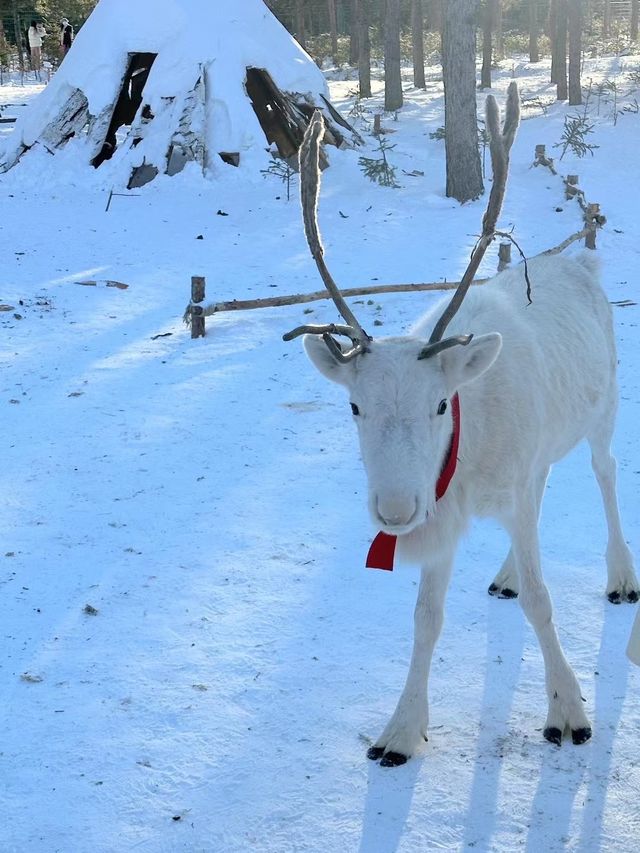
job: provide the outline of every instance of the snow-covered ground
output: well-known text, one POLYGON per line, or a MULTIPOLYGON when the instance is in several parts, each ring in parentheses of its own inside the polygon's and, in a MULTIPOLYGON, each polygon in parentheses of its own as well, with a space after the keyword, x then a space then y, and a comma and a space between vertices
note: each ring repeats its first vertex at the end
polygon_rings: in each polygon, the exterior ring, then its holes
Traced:
MULTIPOLYGON (((476 523, 460 549, 431 678, 431 730, 423 754, 391 771, 366 760, 365 752, 395 706, 409 663, 417 571, 403 566, 391 574, 362 568, 373 530, 367 517, 365 483, 346 399, 310 368, 298 342, 283 344, 280 335, 303 320, 335 319, 330 303, 217 315, 208 321, 207 338, 192 341, 181 321, 192 275, 206 275, 210 301, 316 290, 321 286, 304 241, 296 197, 288 202, 279 179, 225 167, 208 183, 193 168, 107 202, 111 186, 89 166, 61 169, 46 154, 1 177, 0 394, 2 417, 0 592, 1 739, 0 744, 0 850, 4 853, 324 851, 518 850, 630 853, 640 847, 640 674, 623 655, 635 608, 608 604, 604 595, 604 520, 584 446, 556 467, 547 490, 541 525, 543 560, 563 646, 579 677, 595 731, 588 745, 555 748, 541 738, 546 705, 541 654, 516 601, 497 601, 485 593, 507 549, 505 535, 491 523, 476 523)), ((380 188, 363 177, 355 151, 330 151, 331 167, 324 175, 320 215, 329 267, 342 285, 437 280, 461 275, 486 201, 461 206, 444 197, 444 143, 428 136, 443 123, 441 87, 433 70, 425 93, 407 86, 405 109, 384 119, 401 189, 380 188)), ((638 147, 640 115, 628 111, 613 120, 612 93, 592 102, 594 156, 557 163, 562 174, 577 173, 588 200, 599 202, 609 222, 598 238, 604 282, 614 308, 619 347, 621 402, 615 445, 625 531, 634 554, 640 553, 639 302, 638 147)), ((582 227, 577 204, 564 202, 561 179, 531 165, 537 142, 555 155, 568 106, 529 107, 513 150, 510 181, 501 222, 531 256, 582 227)), ((421 294, 374 297, 355 304, 364 327, 400 334, 436 296, 421 294)), ((640 68, 640 56, 586 62, 585 80, 617 79, 619 108, 639 97, 627 73, 640 68)), ((495 86, 500 99, 513 73, 525 97, 553 102, 547 67, 508 62, 495 86)), ((348 113, 354 81, 331 82, 334 100, 348 113)), ((24 103, 34 92, 5 84, 0 103, 24 103)), ((494 251, 481 271, 495 269, 494 251)))

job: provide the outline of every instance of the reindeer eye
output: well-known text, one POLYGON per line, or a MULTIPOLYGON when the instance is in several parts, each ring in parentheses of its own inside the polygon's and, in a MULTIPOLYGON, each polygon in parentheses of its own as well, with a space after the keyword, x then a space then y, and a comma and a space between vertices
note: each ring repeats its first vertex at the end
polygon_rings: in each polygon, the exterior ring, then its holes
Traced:
POLYGON ((351 409, 354 416, 358 416, 360 414, 358 406, 352 403, 351 404, 351 409))
POLYGON ((447 400, 443 399, 439 404, 437 412, 438 415, 442 415, 446 412, 447 408, 447 400))

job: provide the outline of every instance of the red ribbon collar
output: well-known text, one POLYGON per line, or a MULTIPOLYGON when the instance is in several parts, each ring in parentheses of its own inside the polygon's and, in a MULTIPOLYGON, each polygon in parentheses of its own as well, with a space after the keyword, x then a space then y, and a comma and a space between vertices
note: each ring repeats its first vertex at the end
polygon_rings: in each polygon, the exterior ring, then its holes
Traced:
MULTIPOLYGON (((437 502, 443 497, 447 490, 456 470, 460 437, 460 409, 458 393, 455 393, 451 399, 452 407, 453 431, 449 447, 435 490, 437 502)), ((392 571, 397 537, 380 531, 374 539, 369 550, 365 567, 392 571)))

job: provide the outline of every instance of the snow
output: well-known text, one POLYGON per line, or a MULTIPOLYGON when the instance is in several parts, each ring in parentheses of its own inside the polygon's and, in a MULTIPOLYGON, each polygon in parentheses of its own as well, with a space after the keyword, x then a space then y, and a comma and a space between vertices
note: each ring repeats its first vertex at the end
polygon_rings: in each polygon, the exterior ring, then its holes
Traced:
MULTIPOLYGON (((417 571, 403 566, 390 574, 362 568, 373 531, 366 512, 366 492, 347 400, 310 367, 298 342, 283 344, 281 334, 303 321, 336 319, 329 303, 218 315, 207 321, 208 336, 192 342, 182 323, 191 275, 206 275, 210 301, 317 290, 321 284, 305 244, 295 195, 289 204, 279 179, 228 167, 207 183, 193 166, 108 202, 110 182, 84 181, 70 161, 50 174, 46 155, 1 177, 3 271, 0 352, 3 438, 0 572, 3 796, 0 849, 9 853, 67 851, 354 851, 382 853, 428 850, 635 852, 640 781, 640 674, 623 655, 635 610, 605 599, 604 520, 585 446, 557 466, 548 486, 541 525, 543 560, 562 644, 580 680, 595 733, 591 743, 557 749, 541 738, 546 708, 541 651, 516 602, 495 600, 485 593, 508 548, 504 534, 491 523, 476 523, 460 547, 432 672, 430 740, 421 754, 397 769, 382 769, 364 756, 395 706, 408 667, 417 571)), ((319 214, 329 268, 341 285, 453 279, 460 275, 479 226, 485 199, 461 207, 443 196, 443 142, 428 137, 442 122, 442 93, 433 68, 426 93, 406 87, 407 107, 384 120, 401 189, 385 189, 368 181, 357 166, 359 152, 330 150, 319 214)), ((557 162, 561 174, 576 173, 589 201, 598 201, 609 222, 597 238, 605 287, 614 306, 620 365, 620 410, 615 443, 624 529, 635 554, 640 541, 638 298, 637 142, 640 116, 628 111, 612 122, 611 103, 602 103, 592 140, 600 146, 590 158, 557 162)), ((575 202, 564 202, 560 178, 531 165, 535 143, 557 143, 568 107, 554 104, 523 122, 512 152, 511 176, 501 222, 530 256, 559 242, 582 225, 575 202)), ((383 334, 403 333, 435 294, 382 295, 354 304, 362 324, 383 334)), ((551 98, 547 65, 513 67, 525 97, 551 98)), ((586 60, 585 78, 625 77, 617 59, 586 60)), ((354 82, 332 82, 332 98, 348 112, 354 82)), ((32 92, 11 84, 0 88, 0 103, 22 103, 32 92)), ((513 69, 508 63, 495 85, 501 101, 513 69)), ((490 275, 497 262, 494 250, 480 271, 490 275)))

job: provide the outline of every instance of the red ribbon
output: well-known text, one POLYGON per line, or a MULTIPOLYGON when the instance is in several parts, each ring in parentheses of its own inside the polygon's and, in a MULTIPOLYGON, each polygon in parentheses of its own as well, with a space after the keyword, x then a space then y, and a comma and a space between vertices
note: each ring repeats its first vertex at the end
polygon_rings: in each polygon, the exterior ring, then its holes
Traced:
MULTIPOLYGON (((456 470, 460 436, 460 410, 458 393, 455 393, 451 399, 452 406, 453 432, 447 456, 436 485, 436 501, 444 496, 456 470)), ((366 567, 389 571, 393 571, 395 550, 398 537, 380 531, 374 539, 368 552, 366 563, 366 567)))

